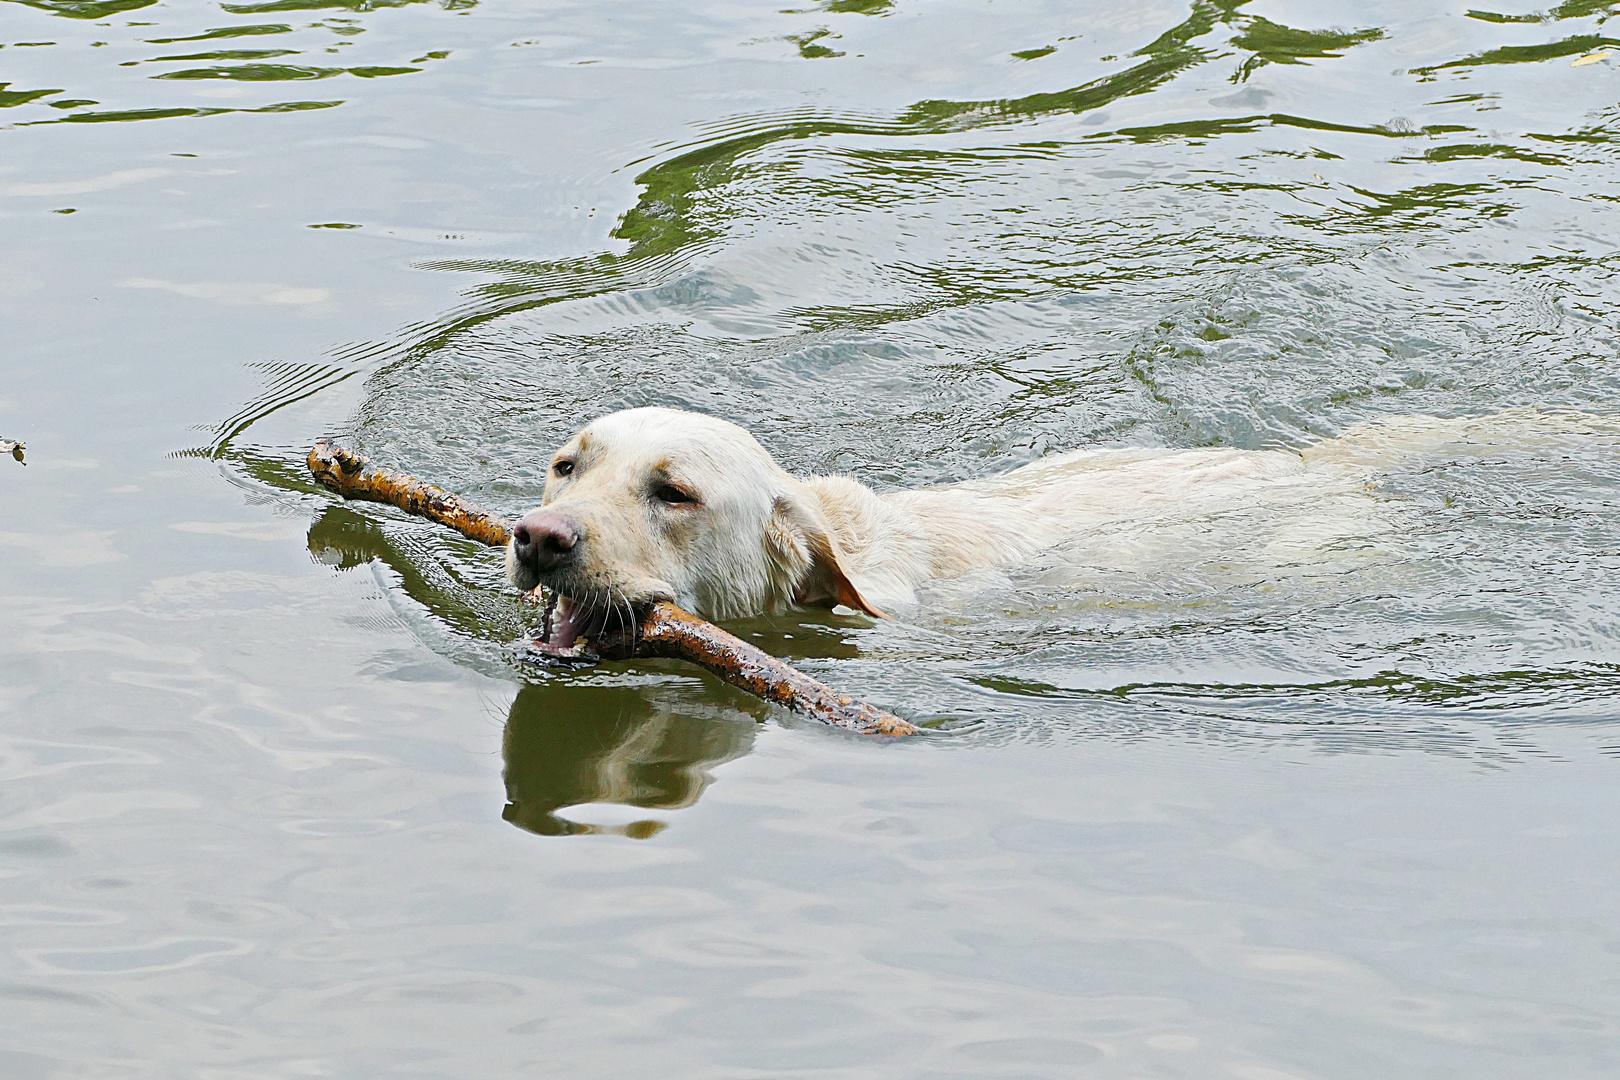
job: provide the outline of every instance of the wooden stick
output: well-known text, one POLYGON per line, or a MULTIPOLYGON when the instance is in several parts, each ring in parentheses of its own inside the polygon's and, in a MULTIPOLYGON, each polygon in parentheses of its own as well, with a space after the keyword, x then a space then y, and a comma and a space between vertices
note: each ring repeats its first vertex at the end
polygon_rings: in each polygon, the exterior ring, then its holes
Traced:
POLYGON ((510 538, 510 526, 504 519, 454 494, 404 473, 376 466, 366 457, 320 439, 308 455, 308 466, 318 480, 345 497, 391 504, 407 512, 447 526, 473 539, 492 546, 504 546, 510 538))
MULTIPOLYGON (((827 724, 868 734, 907 736, 923 733, 916 725, 834 690, 788 664, 669 602, 652 604, 638 625, 618 638, 596 642, 596 651, 601 658, 660 657, 679 659, 699 665, 729 684, 827 724)), ((317 479, 342 496, 385 503, 452 528, 470 538, 492 546, 504 546, 510 538, 510 525, 502 518, 450 492, 400 472, 376 466, 364 456, 321 439, 308 454, 308 466, 317 479)), ((524 652, 537 658, 545 655, 532 647, 524 652)))
POLYGON ((700 665, 731 685, 833 726, 842 727, 868 734, 908 736, 922 733, 917 726, 866 703, 837 692, 781 660, 673 604, 665 601, 654 605, 638 627, 636 655, 676 658, 700 665))

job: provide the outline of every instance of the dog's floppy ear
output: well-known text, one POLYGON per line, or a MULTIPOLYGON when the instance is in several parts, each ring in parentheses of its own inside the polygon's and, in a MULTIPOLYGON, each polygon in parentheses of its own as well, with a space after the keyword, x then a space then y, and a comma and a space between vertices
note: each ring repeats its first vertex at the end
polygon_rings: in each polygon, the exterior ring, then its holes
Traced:
POLYGON ((794 603, 807 606, 839 604, 878 618, 891 617, 864 598, 847 574, 839 547, 819 511, 797 498, 783 495, 776 498, 767 532, 767 542, 775 561, 784 573, 794 603))

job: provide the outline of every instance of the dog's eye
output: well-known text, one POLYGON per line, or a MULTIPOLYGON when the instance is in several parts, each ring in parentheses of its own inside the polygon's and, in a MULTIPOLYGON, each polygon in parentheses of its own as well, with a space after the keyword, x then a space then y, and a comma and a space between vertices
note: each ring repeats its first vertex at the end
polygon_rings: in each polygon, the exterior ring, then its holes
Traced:
POLYGON ((574 462, 569 460, 564 459, 555 462, 552 467, 552 472, 559 477, 566 477, 572 474, 575 468, 574 462))
POLYGON ((669 484, 663 484, 653 490, 653 497, 659 501, 671 505, 679 505, 696 504, 699 500, 691 493, 669 484))

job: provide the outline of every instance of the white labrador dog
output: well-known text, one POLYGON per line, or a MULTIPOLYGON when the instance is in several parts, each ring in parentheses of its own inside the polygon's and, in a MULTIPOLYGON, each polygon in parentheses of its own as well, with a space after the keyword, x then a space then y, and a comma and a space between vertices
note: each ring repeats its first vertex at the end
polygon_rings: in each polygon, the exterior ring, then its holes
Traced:
MULTIPOLYGON (((553 457, 542 505, 518 523, 506 553, 509 578, 522 591, 544 584, 560 599, 547 644, 564 650, 658 600, 670 600, 709 619, 735 618, 804 606, 842 606, 876 617, 914 603, 918 584, 980 568, 1018 563, 1077 534, 1132 518, 1150 521, 1173 509, 1180 520, 1258 504, 1310 505, 1316 515, 1292 534, 1318 540, 1377 517, 1377 501, 1367 492, 1369 470, 1419 449, 1468 440, 1472 431, 1506 431, 1509 413, 1470 421, 1409 417, 1363 426, 1300 451, 1223 449, 1082 451, 1054 456, 1000 476, 943 488, 876 493, 849 477, 795 477, 782 469, 747 431, 712 417, 664 408, 639 408, 599 417, 566 443, 553 457)), ((1515 413, 1522 427, 1536 418, 1515 413)))

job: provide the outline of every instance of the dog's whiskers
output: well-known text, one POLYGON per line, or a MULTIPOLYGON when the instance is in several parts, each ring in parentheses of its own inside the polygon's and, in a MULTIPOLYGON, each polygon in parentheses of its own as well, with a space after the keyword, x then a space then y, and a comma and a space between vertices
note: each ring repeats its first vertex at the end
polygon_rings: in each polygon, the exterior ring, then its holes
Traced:
POLYGON ((613 602, 612 614, 620 620, 619 631, 622 632, 633 627, 636 623, 633 606, 622 590, 610 586, 610 596, 616 592, 617 595, 613 602), (623 608, 623 616, 620 615, 620 607, 621 603, 623 608))

